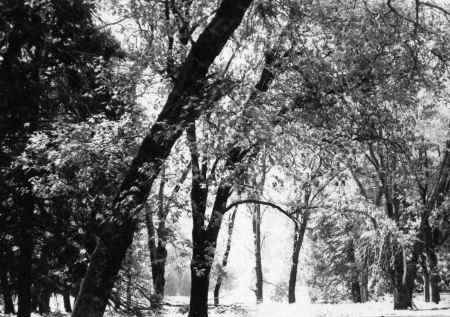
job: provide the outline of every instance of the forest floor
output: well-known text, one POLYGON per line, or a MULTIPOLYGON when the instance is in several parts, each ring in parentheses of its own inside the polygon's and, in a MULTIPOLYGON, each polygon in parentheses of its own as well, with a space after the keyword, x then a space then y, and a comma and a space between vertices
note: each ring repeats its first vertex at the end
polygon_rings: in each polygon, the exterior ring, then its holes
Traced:
MULTIPOLYGON (((392 310, 393 304, 390 298, 380 301, 375 301, 362 304, 346 303, 336 304, 316 304, 300 303, 291 305, 284 303, 269 302, 258 305, 252 305, 239 303, 209 308, 209 317, 398 317, 437 317, 450 316, 450 294, 443 294, 441 304, 424 303, 420 294, 413 300, 418 309, 412 310, 398 311, 392 310)), ((158 315, 151 312, 143 312, 142 316, 147 317, 147 316, 176 317, 187 316, 187 307, 188 298, 182 297, 175 297, 167 299, 171 306, 166 306, 158 315)), ((104 317, 120 317, 124 316, 113 312, 107 312, 104 317)), ((67 314, 57 312, 50 315, 56 317, 70 316, 67 314)), ((37 317, 41 315, 33 314, 33 317, 37 317)), ((0 314, 0 317, 8 316, 0 314)))

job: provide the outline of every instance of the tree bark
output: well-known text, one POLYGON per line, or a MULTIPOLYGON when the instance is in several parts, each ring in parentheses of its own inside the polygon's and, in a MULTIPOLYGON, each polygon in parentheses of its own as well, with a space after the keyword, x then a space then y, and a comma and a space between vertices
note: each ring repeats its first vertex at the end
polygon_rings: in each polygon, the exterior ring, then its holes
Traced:
POLYGON ((261 234, 261 209, 260 204, 255 204, 253 212, 252 223, 254 238, 255 261, 256 287, 255 291, 256 301, 258 304, 263 302, 263 275, 262 268, 261 249, 262 245, 261 234))
POLYGON ((167 237, 165 225, 166 212, 164 206, 164 194, 165 180, 164 169, 163 171, 160 184, 158 199, 158 229, 155 230, 153 219, 153 214, 150 208, 150 206, 146 205, 146 222, 149 239, 148 243, 149 247, 151 262, 154 293, 151 298, 151 305, 155 307, 159 306, 164 298, 165 278, 165 267, 167 255, 166 242, 167 244, 167 237))
POLYGON ((164 296, 165 278, 165 265, 166 261, 167 253, 165 246, 163 246, 162 242, 158 242, 158 247, 156 244, 156 231, 154 227, 153 216, 149 206, 146 206, 146 222, 149 239, 149 246, 151 262, 154 293, 155 296, 152 296, 152 305, 159 305, 162 301, 164 296))
POLYGON ((430 277, 431 297, 431 301, 436 304, 439 304, 440 300, 440 288, 439 283, 441 279, 440 278, 439 272, 437 266, 437 258, 435 254, 430 252, 429 260, 430 266, 430 277))
MULTIPOLYGON (((199 202, 207 200, 202 200, 202 195, 208 195, 193 188, 199 184, 192 186, 191 197, 193 220, 193 255, 191 265, 191 293, 189 317, 208 317, 207 306, 210 268, 214 259, 216 242, 223 216, 225 214, 228 200, 233 186, 227 181, 221 181, 217 190, 212 212, 208 225, 205 229, 205 214, 203 210, 199 213, 199 202), (204 249, 208 250, 206 255, 204 249)), ((275 77, 273 70, 280 54, 278 47, 268 52, 265 56, 265 64, 259 80, 249 98, 246 104, 247 108, 254 103, 258 96, 258 92, 266 92, 275 77)), ((240 146, 233 146, 228 152, 225 161, 225 168, 231 172, 236 173, 235 168, 249 153, 251 149, 240 146)), ((193 179, 198 179, 198 176, 194 177, 194 165, 193 168, 193 179)), ((253 153, 255 156, 259 150, 259 147, 253 153)), ((200 170, 198 166, 195 169, 200 170)))
MULTIPOLYGON (((208 317, 208 302, 209 280, 210 267, 200 267, 198 260, 195 265, 191 265, 191 293, 189 311, 189 317, 208 317)), ((203 256, 197 252, 196 252, 195 256, 199 258, 203 256)))
POLYGON ((305 210, 302 219, 303 217, 300 227, 295 226, 294 234, 294 238, 292 259, 288 287, 288 303, 291 304, 296 302, 296 294, 295 294, 298 266, 299 255, 302 247, 304 236, 309 218, 309 211, 305 210))
POLYGON ((361 294, 359 277, 360 275, 356 269, 357 269, 357 264, 355 252, 355 247, 353 239, 351 238, 348 243, 346 250, 347 252, 346 257, 347 255, 347 260, 354 265, 354 270, 351 274, 351 279, 349 282, 350 286, 350 290, 352 297, 353 302, 356 303, 360 303, 361 301, 361 294))
POLYGON ((403 250, 398 252, 394 255, 394 261, 393 268, 390 269, 390 273, 391 283, 393 291, 394 307, 395 310, 401 310, 411 308, 413 308, 413 302, 412 302, 414 287, 414 281, 416 276, 418 260, 422 249, 422 243, 419 238, 413 245, 412 257, 410 261, 406 263, 404 262, 405 256, 402 254, 403 250))
POLYGON ((71 313, 72 311, 70 297, 70 292, 68 291, 64 291, 63 296, 64 307, 66 312, 67 313, 71 313))
POLYGON ((164 298, 165 278, 165 269, 167 254, 166 244, 167 244, 166 218, 170 210, 170 201, 179 191, 182 185, 190 172, 190 163, 182 174, 177 184, 170 195, 168 204, 164 205, 164 192, 165 182, 164 169, 160 185, 158 201, 158 212, 156 213, 158 217, 158 228, 155 230, 153 219, 154 214, 151 209, 148 203, 145 206, 145 218, 148 236, 148 244, 150 255, 152 270, 152 276, 154 292, 153 296, 151 298, 153 306, 159 306, 164 298))
POLYGON ((421 258, 421 266, 423 275, 424 285, 423 283, 424 293, 424 301, 426 302, 430 302, 430 276, 428 268, 426 262, 426 258, 427 257, 423 256, 421 258))
POLYGON ((131 243, 137 222, 137 214, 144 204, 152 185, 160 170, 162 163, 168 156, 172 147, 187 125, 197 119, 202 109, 201 103, 190 101, 192 97, 202 98, 203 84, 210 66, 219 54, 234 31, 239 25, 252 0, 223 0, 214 17, 193 45, 189 54, 182 66, 178 77, 163 109, 141 145, 123 182, 116 199, 112 217, 102 230, 97 246, 92 255, 86 275, 82 283, 74 308, 73 317, 99 317, 103 315, 116 278, 126 251, 131 243))
POLYGON ((361 303, 361 295, 360 284, 358 280, 353 280, 351 283, 351 287, 352 299, 354 303, 361 303))
POLYGON ((368 279, 368 271, 366 266, 364 266, 361 271, 360 276, 360 288, 361 300, 361 304, 369 301, 368 279))
POLYGON ((31 193, 26 193, 21 199, 20 224, 19 234, 20 238, 19 243, 20 254, 19 256, 18 279, 18 287, 17 291, 18 295, 18 317, 31 317, 31 296, 32 274, 33 234, 32 233, 33 229, 34 203, 31 193))
POLYGON ((125 265, 126 265, 124 274, 125 272, 126 293, 126 305, 128 309, 132 308, 132 290, 133 286, 132 273, 132 269, 133 259, 132 248, 129 248, 127 252, 125 265))
POLYGON ((217 237, 210 237, 210 233, 205 229, 205 218, 208 189, 206 177, 207 165, 206 159, 200 168, 200 156, 197 145, 196 129, 195 124, 191 124, 186 131, 191 157, 192 180, 191 195, 192 218, 193 224, 192 234, 193 250, 191 265, 191 293, 189 317, 203 317, 208 315, 207 307, 209 286, 209 276, 214 256, 217 237))
POLYGON ((2 291, 4 306, 4 313, 7 314, 13 314, 15 313, 15 309, 13 300, 12 293, 8 277, 8 269, 4 260, 4 256, 6 256, 6 253, 2 252, 0 255, 0 286, 2 291))
POLYGON ((229 218, 228 235, 227 243, 225 252, 222 260, 222 264, 219 270, 219 271, 216 284, 214 290, 214 305, 217 306, 219 305, 219 297, 221 285, 223 280, 224 272, 226 266, 228 262, 228 258, 231 248, 232 237, 235 219, 237 208, 236 208, 233 212, 229 218))
POLYGON ((440 300, 440 285, 439 287, 440 278, 439 273, 430 274, 430 278, 431 296, 431 301, 436 304, 439 304, 440 300))
POLYGON ((50 312, 50 304, 51 292, 49 288, 47 287, 45 285, 41 291, 39 298, 38 309, 39 314, 43 315, 45 314, 49 314, 50 312))

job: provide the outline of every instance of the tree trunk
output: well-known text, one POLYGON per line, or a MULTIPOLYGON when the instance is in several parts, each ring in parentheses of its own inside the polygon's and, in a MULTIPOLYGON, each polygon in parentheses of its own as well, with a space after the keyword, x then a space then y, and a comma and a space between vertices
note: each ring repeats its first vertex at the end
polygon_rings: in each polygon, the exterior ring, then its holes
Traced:
MULTIPOLYGON (((209 280, 209 275, 211 267, 207 258, 208 256, 204 251, 199 249, 199 246, 204 244, 197 239, 196 240, 197 247, 194 247, 193 258, 191 264, 191 292, 189 310, 189 317, 208 317, 208 302, 209 280)), ((205 244, 205 249, 209 249, 208 248, 205 244)))
POLYGON ((302 247, 304 236, 309 218, 309 211, 305 210, 302 219, 301 227, 295 226, 294 236, 293 251, 291 267, 289 279, 288 290, 288 303, 291 304, 296 302, 296 295, 295 293, 297 276, 299 255, 302 247))
POLYGON ((236 208, 230 216, 229 218, 228 235, 227 243, 225 252, 223 258, 221 267, 220 267, 218 275, 216 284, 214 290, 214 305, 217 306, 219 305, 219 295, 222 282, 223 281, 224 271, 228 261, 228 257, 231 249, 231 246, 233 230, 237 208, 236 208))
POLYGON ((430 283, 431 291, 431 301, 437 305, 440 301, 440 286, 439 288, 440 277, 437 265, 438 264, 438 260, 436 255, 429 244, 428 245, 430 239, 428 236, 425 240, 427 245, 426 247, 427 251, 427 255, 429 266, 430 283))
POLYGON ((32 237, 34 205, 32 194, 30 193, 23 196, 21 200, 20 229, 20 233, 19 248, 20 250, 18 272, 18 287, 17 291, 18 297, 18 317, 31 317, 31 296, 32 274, 33 235, 32 237))
POLYGON ((393 268, 390 270, 391 282, 393 290, 394 308, 396 310, 402 310, 414 307, 412 302, 414 287, 414 282, 417 271, 417 265, 422 243, 419 240, 414 243, 412 257, 409 263, 404 263, 405 255, 398 251, 395 256, 393 268))
POLYGON ((423 283, 424 293, 424 301, 426 302, 430 302, 430 276, 426 262, 426 260, 425 256, 422 256, 421 259, 421 266, 423 275, 424 285, 423 283))
POLYGON ((41 292, 40 294, 38 306, 38 310, 40 315, 49 314, 50 312, 50 305, 51 291, 46 287, 44 287, 41 292))
MULTIPOLYGON (((163 168, 161 179, 158 201, 158 228, 155 230, 153 219, 153 212, 148 204, 145 205, 145 217, 148 235, 148 243, 150 254, 152 270, 152 274, 154 293, 151 298, 153 307, 160 305, 164 297, 165 277, 165 267, 167 255, 167 251, 166 247, 167 241, 167 231, 165 225, 167 216, 170 210, 170 205, 164 203, 165 171, 163 168)), ((190 163, 182 174, 170 197, 169 202, 180 189, 182 184, 188 176, 191 165, 190 163)))
POLYGON ((428 272, 424 273, 424 301, 426 302, 430 302, 430 276, 428 272))
MULTIPOLYGON (((191 296, 189 317, 199 316, 204 317, 208 317, 207 307, 209 280, 210 265, 214 259, 216 242, 223 216, 226 211, 226 207, 228 199, 231 193, 232 185, 226 181, 222 181, 218 187, 212 213, 207 227, 205 230, 205 211, 206 199, 208 188, 207 184, 204 185, 205 192, 199 190, 201 181, 199 179, 200 168, 198 162, 198 152, 190 147, 191 155, 194 154, 192 162, 193 179, 197 181, 197 185, 193 180, 191 195, 193 222, 193 256, 191 266, 191 296), (201 246, 209 251, 205 256, 204 251, 200 250, 201 246), (196 166, 193 163, 197 159, 196 166)), ((273 67, 279 56, 278 47, 265 54, 265 66, 257 83, 246 104, 247 107, 251 106, 258 97, 257 91, 262 92, 266 92, 274 78, 273 67)), ((244 159, 251 149, 240 146, 234 146, 228 151, 225 163, 225 168, 230 171, 234 171, 234 168, 244 159)), ((191 139, 191 144, 196 141, 191 139)), ((257 148, 254 153, 258 152, 257 148)))
MULTIPOLYGON (((167 255, 167 251, 165 245, 166 240, 162 241, 163 238, 158 238, 158 247, 156 244, 156 230, 154 229, 153 216, 151 213, 149 205, 147 206, 146 215, 146 221, 149 239, 149 246, 151 262, 154 293, 152 297, 152 305, 156 306, 160 305, 164 297, 165 277, 165 267, 167 255)), ((160 226, 162 221, 166 221, 164 219, 160 220, 160 226)))
POLYGON ((261 234, 261 209, 260 204, 255 204, 254 206, 252 223, 253 225, 254 242, 255 258, 255 263, 256 285, 255 294, 257 303, 263 303, 263 274, 262 270, 261 249, 262 245, 261 234))
POLYGON ((430 278, 431 296, 431 301, 436 304, 439 304, 440 300, 440 288, 439 284, 440 280, 439 272, 437 272, 436 268, 433 268, 433 270, 431 270, 430 278))
POLYGON ((64 307, 66 312, 67 313, 71 313, 72 311, 70 297, 70 292, 68 291, 64 291, 63 296, 64 307))
POLYGON ((126 266, 125 270, 126 286, 126 305, 128 309, 132 309, 132 290, 133 286, 132 275, 132 266, 133 260, 132 251, 131 247, 127 252, 126 266))
POLYGON ((210 272, 214 259, 217 239, 227 202, 231 192, 231 186, 226 182, 220 184, 217 191, 212 213, 206 230, 198 217, 194 222, 193 235, 193 256, 191 264, 191 292, 189 317, 208 317, 207 307, 208 299, 209 277, 210 272))
POLYGON ((208 306, 209 276, 214 257, 217 238, 212 232, 205 228, 205 217, 208 192, 208 186, 206 177, 207 169, 207 161, 203 160, 202 166, 200 168, 200 155, 198 151, 195 122, 186 130, 191 158, 192 184, 190 197, 191 201, 193 228, 192 232, 193 252, 191 262, 191 292, 189 317, 208 317, 208 306))
POLYGON ((366 266, 364 266, 361 271, 360 276, 360 288, 361 300, 361 304, 369 301, 368 279, 368 271, 366 266))
MULTIPOLYGON (((178 77, 163 109, 141 145, 121 186, 113 212, 113 216, 103 229, 96 248, 92 255, 86 275, 82 283, 73 312, 72 317, 102 317, 104 312, 116 278, 127 249, 131 243, 138 219, 137 214, 144 204, 153 183, 159 172, 164 161, 168 156, 173 145, 181 135, 185 127, 196 120, 203 109, 199 107, 197 102, 190 102, 191 97, 197 97, 202 94, 205 78, 210 66, 219 54, 234 31, 239 25, 252 0, 223 0, 214 17, 192 46, 191 50, 182 66, 178 77)), ((214 99, 214 95, 209 98, 214 99)))
POLYGON ((12 293, 8 277, 8 270, 5 264, 3 256, 6 254, 2 252, 0 255, 0 286, 2 291, 4 306, 4 314, 14 314, 15 312, 14 304, 13 300, 12 293))
POLYGON ((351 283, 351 287, 352 299, 354 303, 361 303, 361 294, 360 285, 358 280, 353 280, 351 283))
POLYGON ((350 292, 352 296, 352 299, 354 303, 360 303, 361 301, 361 297, 360 284, 359 277, 360 275, 357 269, 357 264, 355 252, 355 247, 353 238, 350 238, 347 245, 346 250, 346 256, 348 261, 354 265, 353 270, 350 277, 351 279, 349 282, 350 292))

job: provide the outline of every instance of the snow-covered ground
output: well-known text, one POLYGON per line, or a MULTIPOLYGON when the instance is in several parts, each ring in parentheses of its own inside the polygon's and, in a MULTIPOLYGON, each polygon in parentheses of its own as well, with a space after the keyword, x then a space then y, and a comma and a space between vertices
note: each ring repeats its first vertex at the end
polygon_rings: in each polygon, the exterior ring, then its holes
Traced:
MULTIPOLYGON (((450 294, 441 294, 442 300, 440 304, 426 303, 423 300, 423 295, 417 294, 414 299, 414 303, 418 309, 398 311, 393 310, 393 305, 392 298, 387 296, 382 300, 376 302, 374 301, 362 304, 347 303, 335 304, 311 304, 301 295, 298 303, 290 305, 286 303, 279 303, 267 301, 260 305, 247 304, 250 303, 246 297, 242 303, 235 297, 230 301, 225 301, 226 306, 221 308, 210 308, 210 317, 228 316, 233 317, 243 316, 254 317, 354 317, 409 316, 426 317, 445 316, 450 317, 450 294)), ((168 298, 169 302, 176 304, 188 303, 188 298, 178 297, 168 298)), ((176 314, 172 316, 180 316, 183 314, 176 314)))
MULTIPOLYGON (((348 303, 338 304, 311 304, 304 302, 290 305, 286 303, 267 302, 260 305, 255 305, 240 303, 231 304, 217 308, 210 308, 209 317, 383 317, 395 316, 412 317, 441 317, 445 316, 450 317, 450 294, 443 294, 441 303, 437 305, 432 303, 425 303, 422 299, 421 295, 416 296, 414 302, 417 307, 416 310, 395 311, 393 308, 392 298, 387 298, 377 302, 372 302, 361 304, 348 303)), ((186 316, 185 309, 178 307, 173 307, 168 310, 164 316, 169 317, 175 317, 186 316)), ((188 298, 177 297, 167 299, 170 303, 179 305, 188 303, 188 298)), ((107 317, 115 316, 112 314, 107 317)))
MULTIPOLYGON (((450 294, 443 294, 441 303, 437 305, 432 303, 424 303, 421 295, 416 296, 414 302, 417 307, 417 310, 394 311, 392 301, 389 297, 382 301, 360 304, 349 303, 337 304, 311 304, 304 302, 290 305, 286 303, 267 302, 260 305, 254 305, 241 303, 229 304, 216 308, 210 308, 209 317, 388 317, 392 316, 413 317, 437 317, 450 316, 450 294)), ((179 317, 187 315, 186 307, 181 307, 188 304, 188 297, 169 297, 168 302, 176 306, 169 307, 161 316, 168 317, 179 317)), ((107 312, 104 317, 118 317, 118 313, 107 312)), ((56 313, 55 316, 64 316, 60 313, 56 313)), ((33 313, 33 317, 38 317, 39 315, 33 313)))

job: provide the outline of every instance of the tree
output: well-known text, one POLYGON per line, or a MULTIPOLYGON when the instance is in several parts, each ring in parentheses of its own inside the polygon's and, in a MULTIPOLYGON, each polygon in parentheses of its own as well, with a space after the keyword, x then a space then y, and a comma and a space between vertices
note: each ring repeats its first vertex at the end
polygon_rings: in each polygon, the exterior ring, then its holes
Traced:
POLYGON ((221 265, 218 270, 218 274, 216 284, 214 290, 214 305, 217 306, 219 305, 220 291, 220 287, 221 289, 222 282, 225 276, 225 269, 227 265, 228 261, 228 257, 231 250, 232 241, 232 237, 235 220, 237 209, 236 207, 233 212, 230 214, 228 222, 228 235, 225 253, 224 254, 223 256, 221 265))
POLYGON ((1 40, 0 49, 1 58, 0 71, 0 106, 1 110, 0 123, 0 134, 2 153, 0 160, 0 167, 2 171, 1 190, 2 203, 5 209, 17 213, 17 217, 10 217, 9 220, 15 220, 19 229, 14 236, 20 251, 18 270, 18 316, 29 316, 31 309, 31 292, 33 256, 36 238, 34 213, 37 202, 32 193, 30 179, 40 174, 37 169, 17 164, 17 159, 24 149, 31 134, 46 125, 63 112, 61 108, 75 117, 86 117, 91 111, 96 113, 104 111, 101 93, 96 94, 97 99, 85 97, 86 87, 91 90, 95 84, 92 65, 103 56, 105 62, 97 62, 97 67, 102 68, 109 62, 112 56, 118 56, 118 44, 106 33, 101 31, 92 23, 91 16, 92 6, 86 2, 80 1, 39 1, 35 2, 15 1, 3 2, 0 9, 1 22, 0 35, 1 40), (82 84, 84 79, 89 79, 86 85, 82 84))
POLYGON ((102 316, 104 312, 114 281, 127 248, 130 244, 136 226, 135 215, 141 208, 155 179, 159 172, 162 162, 168 155, 174 143, 180 136, 184 127, 195 120, 203 109, 194 105, 195 97, 202 99, 202 93, 208 69, 233 32, 239 25, 251 1, 224 0, 210 23, 201 34, 191 50, 182 67, 166 103, 157 120, 144 140, 119 190, 112 219, 104 227, 97 246, 92 256, 75 305, 73 316, 102 316))

